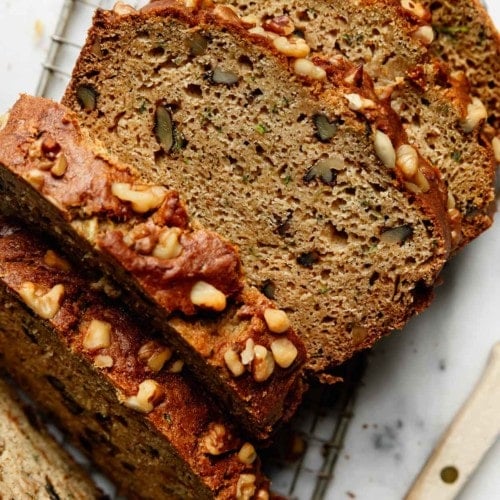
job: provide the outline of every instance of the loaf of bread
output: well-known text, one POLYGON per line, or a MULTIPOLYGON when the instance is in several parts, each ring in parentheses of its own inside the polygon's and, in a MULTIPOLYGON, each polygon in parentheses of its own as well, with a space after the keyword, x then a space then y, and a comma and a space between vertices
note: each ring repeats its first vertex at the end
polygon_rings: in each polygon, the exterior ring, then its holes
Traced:
POLYGON ((46 99, 23 96, 12 109, 8 121, 0 134, 1 181, 4 187, 3 204, 8 211, 14 207, 36 226, 54 234, 73 256, 88 267, 102 267, 110 275, 119 279, 126 291, 120 296, 133 307, 140 305, 137 312, 145 323, 151 321, 182 354, 182 358, 205 385, 213 390, 242 423, 250 434, 261 440, 269 437, 278 423, 292 415, 301 398, 304 386, 301 377, 301 368, 305 360, 305 347, 293 330, 285 313, 276 309, 270 300, 258 291, 245 285, 237 250, 215 233, 191 226, 184 206, 176 193, 163 187, 141 184, 128 168, 108 158, 81 133, 74 115, 64 107, 46 99))
POLYGON ((0 380, 0 498, 7 500, 29 499, 48 500, 60 499, 93 500, 104 497, 87 475, 47 432, 43 424, 33 409, 21 403, 14 391, 5 381, 0 380))
MULTIPOLYGON (((488 114, 486 133, 489 138, 499 137, 500 131, 500 103, 498 77, 500 73, 500 40, 498 32, 480 0, 455 0, 451 2, 437 2, 429 0, 422 0, 422 4, 430 10, 435 37, 430 47, 434 54, 449 63, 455 71, 463 71, 470 81, 472 95, 477 97, 485 104, 488 114)), ((496 160, 500 163, 500 157, 496 160)))
POLYGON ((154 336, 145 322, 130 314, 98 290, 99 284, 90 282, 58 254, 18 223, 1 219, 0 228, 0 363, 35 401, 47 410, 68 434, 73 443, 84 451, 118 486, 130 498, 153 499, 269 499, 267 482, 260 473, 260 465, 254 448, 227 419, 198 383, 179 366, 178 360, 161 338, 154 336), (35 289, 35 295, 27 297, 27 289, 35 289))
POLYGON ((455 235, 463 246, 491 226, 491 208, 494 198, 494 163, 492 149, 480 140, 479 133, 487 112, 480 99, 469 97, 468 86, 460 79, 451 78, 443 64, 431 58, 429 52, 434 35, 428 10, 414 0, 344 0, 340 1, 324 0, 274 0, 266 2, 254 2, 247 0, 226 0, 242 14, 254 16, 257 27, 251 30, 277 41, 281 26, 288 20, 288 29, 303 36, 312 53, 320 53, 330 58, 345 56, 352 62, 361 65, 375 81, 379 96, 392 100, 392 105, 403 122, 410 141, 430 163, 438 167, 449 190, 449 208, 455 216, 462 215, 462 234, 455 235))
POLYGON ((448 255, 450 243, 445 191, 436 169, 423 160, 409 143, 392 108, 377 99, 369 77, 340 57, 331 64, 322 59, 306 60, 302 42, 294 42, 288 57, 264 37, 249 33, 246 25, 226 6, 185 9, 176 2, 155 2, 138 12, 122 7, 116 12, 98 10, 63 102, 75 110, 82 125, 110 151, 135 167, 145 181, 162 184, 183 193, 194 218, 239 246, 247 278, 283 308, 307 345, 310 371, 320 372, 351 357, 355 351, 371 346, 377 338, 402 324, 430 302, 434 281, 448 255))

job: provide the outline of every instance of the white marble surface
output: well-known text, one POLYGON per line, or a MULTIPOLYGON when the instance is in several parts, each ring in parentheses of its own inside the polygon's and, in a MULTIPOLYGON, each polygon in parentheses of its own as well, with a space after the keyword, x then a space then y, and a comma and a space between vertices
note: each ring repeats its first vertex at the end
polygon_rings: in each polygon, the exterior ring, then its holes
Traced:
MULTIPOLYGON (((456 257, 444 274, 444 284, 438 289, 437 298, 429 310, 414 320, 404 331, 385 340, 373 351, 364 385, 359 394, 354 417, 328 495, 329 499, 354 498, 364 500, 396 500, 402 498, 452 417, 464 401, 480 375, 491 347, 495 341, 500 340, 499 314, 500 284, 500 226, 496 225, 456 257)), ((21 92, 33 93, 35 89, 63 0, 0 0, 0 72, 2 79, 0 98, 0 113, 5 112, 21 92)), ((500 444, 497 442, 461 495, 461 500, 491 500, 500 498, 500 444)), ((490 11, 498 26, 500 22, 500 0, 488 0, 490 11)))

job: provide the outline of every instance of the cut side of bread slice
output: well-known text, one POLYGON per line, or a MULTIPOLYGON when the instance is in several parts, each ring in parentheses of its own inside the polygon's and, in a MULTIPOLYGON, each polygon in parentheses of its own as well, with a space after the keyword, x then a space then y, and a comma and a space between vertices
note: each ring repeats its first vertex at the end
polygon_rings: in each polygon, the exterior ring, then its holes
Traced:
MULTIPOLYGON (((430 10, 432 17, 432 25, 436 36, 430 47, 431 52, 448 63, 454 71, 463 71, 471 83, 471 94, 483 102, 488 112, 488 126, 484 129, 489 138, 499 137, 500 131, 500 104, 498 75, 500 74, 500 40, 498 32, 485 9, 479 0, 471 0, 437 1, 423 0, 422 4, 430 10)), ((500 155, 497 160, 500 164, 500 155)))
POLYGON ((56 442, 49 434, 36 414, 34 409, 23 404, 10 386, 4 380, 0 381, 0 497, 6 499, 17 499, 34 498, 42 500, 64 499, 93 500, 105 497, 92 482, 90 478, 56 442))
MULTIPOLYGON (((109 158, 83 135, 72 112, 61 105, 46 99, 23 96, 12 108, 6 126, 0 133, 0 176, 4 189, 2 202, 6 210, 22 213, 26 221, 54 235, 76 261, 90 268, 100 268, 123 285, 120 296, 145 323, 162 332, 200 381, 223 401, 251 435, 259 439, 267 439, 279 423, 293 414, 304 388, 301 376, 305 357, 305 347, 291 327, 288 317, 259 291, 246 285, 242 276, 239 256, 236 248, 215 233, 191 226, 185 208, 177 193, 161 186, 141 183, 129 168, 109 158)), ((38 300, 39 290, 26 290, 26 300, 38 300)))
POLYGON ((260 492, 262 498, 268 498, 268 481, 260 474, 260 463, 253 446, 242 438, 238 428, 229 421, 195 380, 184 370, 180 371, 169 357, 171 351, 162 338, 153 336, 142 320, 126 313, 121 305, 112 301, 50 247, 14 220, 1 219, 0 226, 0 363, 35 401, 47 410, 68 434, 73 444, 81 449, 113 480, 123 493, 131 498, 156 499, 249 499, 260 492), (46 311, 26 304, 25 291, 28 283, 41 290, 65 290, 54 316, 47 317, 46 311))
POLYGON ((470 98, 468 86, 460 79, 453 79, 448 75, 446 67, 430 56, 434 35, 428 10, 420 3, 407 0, 344 0, 340 1, 322 0, 275 0, 267 2, 254 2, 246 0, 231 0, 226 2, 257 24, 251 30, 280 44, 284 33, 290 33, 289 38, 302 36, 313 54, 319 53, 333 60, 340 55, 347 57, 352 63, 359 64, 375 80, 378 96, 389 99, 404 125, 410 141, 430 163, 438 167, 450 193, 449 208, 455 216, 462 216, 462 233, 455 236, 461 247, 480 234, 492 224, 491 214, 494 197, 494 164, 492 148, 481 140, 479 135, 486 116, 486 108, 477 97, 470 98))
POLYGON ((445 190, 438 173, 409 144, 392 108, 377 99, 368 76, 340 57, 333 65, 323 60, 306 60, 299 41, 288 57, 278 51, 270 41, 248 32, 247 26, 226 6, 196 10, 183 8, 172 2, 155 2, 141 11, 121 15, 111 11, 98 11, 63 102, 75 110, 82 125, 109 150, 132 165, 144 179, 178 190, 185 196, 194 218, 238 245, 248 280, 278 302, 307 345, 310 371, 322 371, 351 357, 355 351, 372 345, 381 335, 401 326, 430 302, 434 281, 448 255, 450 239, 445 190))

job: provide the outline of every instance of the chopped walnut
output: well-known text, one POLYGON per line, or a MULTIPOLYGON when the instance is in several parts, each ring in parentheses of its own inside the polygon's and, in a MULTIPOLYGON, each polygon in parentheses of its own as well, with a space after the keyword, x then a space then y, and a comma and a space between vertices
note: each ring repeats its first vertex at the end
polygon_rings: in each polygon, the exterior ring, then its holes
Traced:
POLYGON ((171 358, 173 354, 172 349, 157 342, 152 340, 142 345, 138 352, 138 359, 143 363, 153 372, 159 372, 163 367, 171 358))
POLYGON ((292 37, 288 38, 283 36, 280 36, 273 40, 273 44, 277 51, 287 56, 288 57, 292 57, 297 59, 304 58, 308 56, 310 52, 310 48, 307 44, 303 38, 297 37, 292 37))
POLYGON ((396 163, 396 153, 393 145, 391 140, 388 135, 383 132, 379 130, 376 130, 374 136, 374 142, 375 150, 377 155, 384 165, 388 168, 394 168, 396 163))
POLYGON ((254 495, 256 490, 256 486, 255 484, 256 480, 256 476, 253 474, 241 474, 238 479, 236 491, 236 500, 250 500, 254 495))
POLYGON ((244 443, 238 453, 238 458, 242 463, 246 465, 250 465, 256 460, 257 456, 256 450, 252 444, 247 442, 248 443, 244 443))
POLYGON ((180 256, 183 250, 182 246, 179 242, 179 237, 182 232, 179 228, 165 228, 160 233, 158 242, 154 248, 152 254, 155 257, 163 259, 171 259, 180 256))
POLYGON ((217 456, 226 451, 226 441, 228 438, 228 433, 224 425, 217 423, 211 423, 208 430, 207 434, 202 438, 202 444, 205 449, 210 455, 217 456))
POLYGON ((162 186, 134 185, 127 183, 120 183, 116 182, 112 184, 111 189, 112 194, 121 200, 124 201, 130 202, 133 210, 138 213, 145 213, 157 208, 162 204, 165 199, 168 191, 162 186))
POLYGON ((286 332, 290 327, 290 321, 285 311, 277 309, 267 308, 263 312, 265 321, 270 331, 274 333, 280 334, 286 332))
POLYGON ((270 31, 283 36, 288 36, 292 34, 295 30, 295 26, 289 16, 285 15, 281 15, 273 18, 272 19, 268 19, 263 22, 262 26, 266 31, 270 31))
POLYGON ((195 305, 205 308, 212 309, 219 312, 224 310, 226 306, 226 296, 219 290, 210 284, 203 281, 198 281, 191 290, 190 295, 191 302, 195 305))
POLYGON ((83 341, 83 347, 87 350, 92 351, 110 347, 111 343, 111 339, 112 325, 105 321, 93 319, 87 328, 83 341))
POLYGON ((101 369, 106 368, 110 368, 113 366, 114 362, 113 358, 111 356, 107 355, 96 355, 94 359, 94 366, 101 369))
POLYGON ((261 345, 255 345, 254 350, 255 357, 253 363, 253 376, 255 381, 259 382, 263 382, 269 379, 274 371, 275 363, 272 353, 265 347, 261 345))
POLYGON ((276 340, 272 342, 271 347, 272 354, 276 363, 282 368, 287 368, 294 362, 298 355, 298 351, 294 344, 290 340, 286 338, 282 338, 276 340))
POLYGON ((299 58, 294 61, 294 71, 296 75, 308 77, 317 80, 324 80, 326 77, 326 71, 322 68, 316 65, 308 59, 299 58))
POLYGON ((228 349, 224 354, 224 360, 227 367, 233 375, 233 376, 238 377, 242 375, 245 371, 245 367, 241 361, 240 362, 240 357, 237 352, 232 349, 228 349))
POLYGON ((148 413, 152 411, 157 404, 159 404, 164 397, 164 392, 161 386, 156 381, 149 379, 147 379, 139 384, 137 395, 124 399, 123 402, 126 406, 142 413, 148 413))
POLYGON ((48 266, 62 271, 67 271, 71 270, 71 267, 68 261, 67 261, 61 257, 54 251, 49 249, 45 254, 43 258, 44 263, 48 266))
POLYGON ((45 319, 51 319, 58 313, 65 290, 63 285, 61 284, 56 285, 47 291, 46 288, 37 285, 31 282, 25 282, 20 286, 19 294, 26 304, 42 318, 45 319))

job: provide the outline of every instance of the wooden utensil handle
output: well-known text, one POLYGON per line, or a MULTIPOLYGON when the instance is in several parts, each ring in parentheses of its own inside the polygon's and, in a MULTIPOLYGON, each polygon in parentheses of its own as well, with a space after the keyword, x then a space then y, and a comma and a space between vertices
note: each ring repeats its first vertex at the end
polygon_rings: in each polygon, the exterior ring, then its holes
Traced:
POLYGON ((406 500, 446 500, 455 498, 483 457, 499 436, 500 432, 500 341, 493 346, 486 368, 472 393, 459 411, 450 425, 406 496, 406 500))

